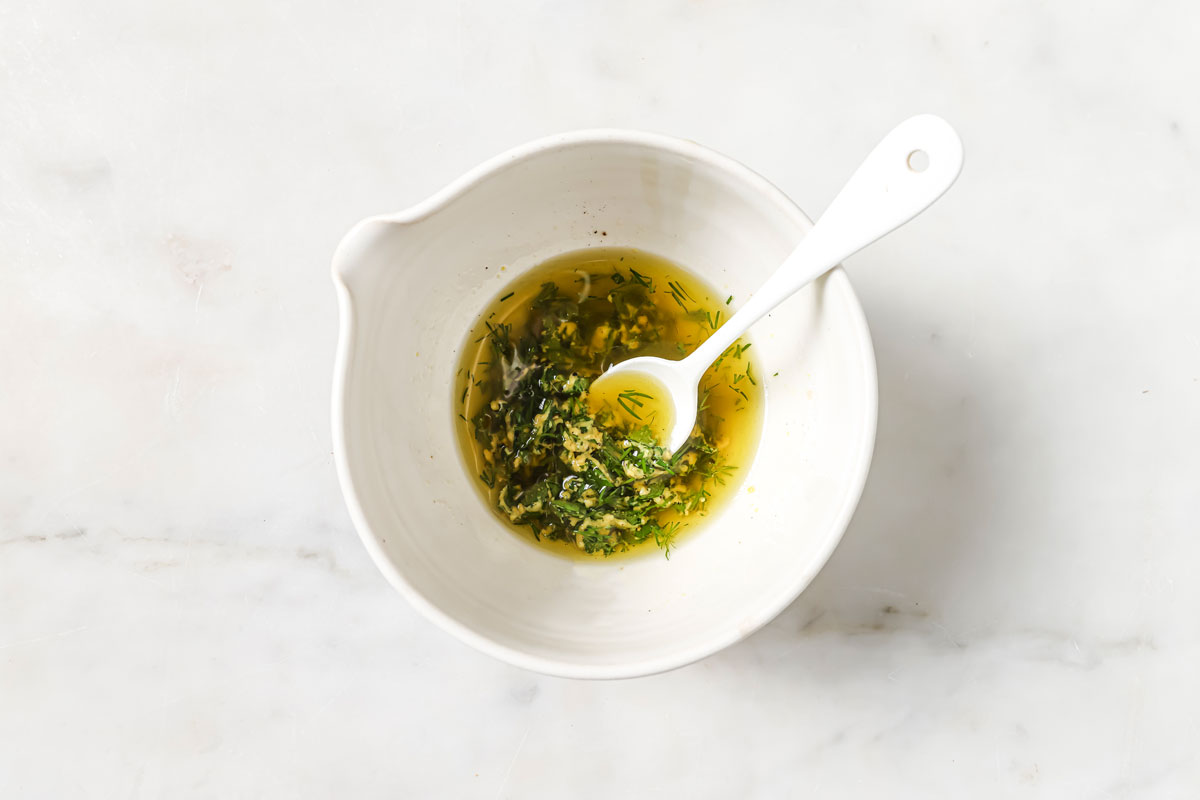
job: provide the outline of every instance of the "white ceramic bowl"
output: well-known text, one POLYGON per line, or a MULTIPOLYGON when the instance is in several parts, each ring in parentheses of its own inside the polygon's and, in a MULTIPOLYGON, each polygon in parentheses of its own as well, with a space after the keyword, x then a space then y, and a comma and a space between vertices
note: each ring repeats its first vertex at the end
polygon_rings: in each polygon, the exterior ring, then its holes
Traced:
POLYGON ((451 386, 466 333, 481 309, 512 279, 554 254, 593 245, 629 245, 675 260, 741 300, 769 275, 812 224, 782 192, 744 166, 690 142, 637 132, 602 130, 552 136, 493 158, 415 208, 363 221, 344 238, 333 260, 342 318, 333 392, 334 443, 339 476, 353 520, 371 556, 394 586, 431 620, 481 651, 528 669, 567 677, 607 678, 638 676, 678 667, 732 644, 771 620, 805 588, 833 551, 850 519, 869 469, 877 414, 876 376, 870 336, 859 304, 841 268, 796 295, 753 329, 751 338, 766 375, 767 409, 757 456, 738 496, 701 530, 683 540, 668 560, 650 549, 642 556, 606 562, 566 559, 514 535, 488 510, 461 460, 453 426, 457 412, 451 386))

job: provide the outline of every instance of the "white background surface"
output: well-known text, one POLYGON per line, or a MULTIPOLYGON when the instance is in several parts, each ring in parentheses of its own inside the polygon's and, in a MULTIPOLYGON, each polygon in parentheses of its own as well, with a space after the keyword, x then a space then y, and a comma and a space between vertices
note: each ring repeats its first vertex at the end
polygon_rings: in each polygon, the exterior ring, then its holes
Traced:
POLYGON ((714 2, 512 3, 7 3, 0 5, 0 797, 207 797, 873 797, 1188 798, 1200 795, 1200 581, 1200 322, 1197 7, 1192 3, 714 2), (962 131, 968 162, 958 186, 921 219, 848 263, 874 332, 882 386, 876 462, 859 511, 841 547, 808 592, 770 626, 735 648, 671 674, 620 683, 580 683, 531 675, 479 655, 417 617, 369 563, 343 508, 331 460, 327 403, 337 315, 327 264, 336 241, 360 216, 408 207, 489 155, 542 134, 593 125, 644 128, 688 137, 747 162, 817 216, 871 145, 897 121, 922 110, 942 114, 962 131))

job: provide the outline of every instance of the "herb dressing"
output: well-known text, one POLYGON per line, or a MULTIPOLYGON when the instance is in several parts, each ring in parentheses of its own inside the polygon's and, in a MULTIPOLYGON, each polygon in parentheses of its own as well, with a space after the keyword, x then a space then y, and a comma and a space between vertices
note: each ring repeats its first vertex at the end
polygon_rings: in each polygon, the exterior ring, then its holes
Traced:
POLYGON ((467 339, 455 385, 458 435, 465 459, 490 504, 511 526, 561 551, 606 556, 630 551, 651 540, 667 553, 677 537, 710 514, 737 489, 751 461, 761 427, 763 394, 749 342, 738 340, 711 366, 700 383, 700 408, 696 425, 685 447, 673 455, 658 445, 670 428, 671 405, 664 389, 648 378, 634 386, 625 380, 603 391, 589 392, 591 382, 612 364, 638 354, 680 359, 697 347, 731 312, 732 297, 718 293, 671 261, 628 248, 589 248, 555 257, 524 274, 487 307, 467 339))

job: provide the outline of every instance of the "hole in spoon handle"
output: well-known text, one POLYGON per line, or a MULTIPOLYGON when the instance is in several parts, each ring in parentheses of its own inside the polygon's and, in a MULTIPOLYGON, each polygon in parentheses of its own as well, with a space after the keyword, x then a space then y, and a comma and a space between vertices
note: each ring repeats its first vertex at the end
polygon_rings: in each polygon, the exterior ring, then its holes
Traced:
POLYGON ((948 123, 934 115, 920 115, 905 121, 890 132, 866 158, 821 218, 810 236, 815 239, 810 245, 820 245, 825 259, 831 266, 914 218, 940 197, 957 179, 963 163, 963 148, 960 137, 948 123))
POLYGON ((786 298, 845 259, 923 212, 955 182, 963 163, 963 148, 960 138, 949 124, 934 115, 922 115, 908 119, 890 132, 865 159, 818 222, 787 259, 739 311, 684 361, 697 375, 750 326, 786 298))

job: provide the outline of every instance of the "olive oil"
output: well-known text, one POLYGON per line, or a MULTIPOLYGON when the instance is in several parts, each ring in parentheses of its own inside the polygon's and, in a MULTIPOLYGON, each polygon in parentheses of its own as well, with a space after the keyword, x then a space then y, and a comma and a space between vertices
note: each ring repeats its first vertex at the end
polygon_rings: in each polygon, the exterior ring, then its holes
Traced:
POLYGON ((760 436, 764 398, 760 370, 748 341, 738 340, 712 365, 701 380, 697 425, 687 447, 672 457, 654 446, 670 431, 671 411, 665 388, 642 375, 590 393, 590 382, 612 364, 635 356, 686 357, 731 315, 733 301, 678 265, 658 256, 629 248, 589 248, 553 257, 506 286, 484 310, 466 339, 453 391, 457 431, 465 463, 488 502, 524 539, 537 539, 559 552, 611 554, 646 550, 638 542, 655 540, 664 549, 695 528, 738 490, 752 460, 760 436), (655 510, 641 500, 648 496, 663 506, 655 510))
POLYGON ((588 394, 588 405, 593 414, 610 414, 618 425, 628 428, 642 425, 647 426, 658 443, 663 444, 668 437, 675 418, 668 390, 655 378, 640 373, 632 372, 591 385, 588 394))

